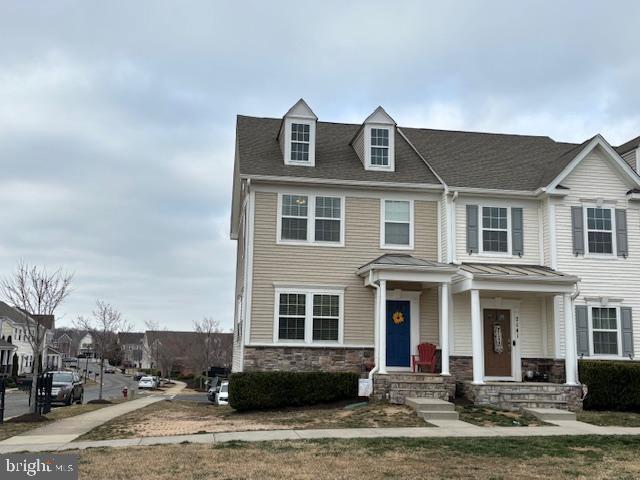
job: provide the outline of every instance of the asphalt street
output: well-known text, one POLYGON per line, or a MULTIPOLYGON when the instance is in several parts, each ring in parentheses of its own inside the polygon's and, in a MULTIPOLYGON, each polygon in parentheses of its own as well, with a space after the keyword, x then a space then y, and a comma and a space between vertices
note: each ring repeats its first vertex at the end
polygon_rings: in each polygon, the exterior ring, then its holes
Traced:
MULTIPOLYGON (((131 376, 126 376, 120 373, 113 374, 105 374, 103 382, 103 399, 116 399, 122 397, 122 389, 126 386, 130 393, 133 389, 137 394, 137 382, 134 382, 131 376)), ((28 393, 24 391, 8 391, 5 396, 5 419, 11 417, 27 413, 29 412, 28 399, 28 393)), ((99 398, 99 385, 91 383, 85 386, 84 395, 84 403, 99 398)), ((100 369, 90 362, 89 367, 90 371, 96 372, 100 369)), ((54 406, 54 408, 65 408, 63 407, 54 406)), ((95 378, 91 374, 90 378, 95 378)), ((84 363, 82 367, 84 370, 84 363)))

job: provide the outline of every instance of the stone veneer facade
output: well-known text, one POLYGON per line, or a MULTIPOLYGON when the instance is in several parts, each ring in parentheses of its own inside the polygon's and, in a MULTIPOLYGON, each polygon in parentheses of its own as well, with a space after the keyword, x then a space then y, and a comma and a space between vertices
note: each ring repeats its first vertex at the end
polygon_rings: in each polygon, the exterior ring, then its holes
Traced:
POLYGON ((263 347, 244 347, 244 371, 327 371, 331 372, 348 371, 361 373, 367 371, 373 364, 373 348, 304 347, 278 347, 267 346, 263 347))
POLYGON ((550 408, 567 409, 571 411, 582 411, 582 385, 573 386, 561 384, 529 382, 519 383, 491 382, 477 386, 470 381, 465 381, 462 386, 465 397, 477 405, 485 405, 515 411, 524 407, 531 408, 550 408))
MULTIPOLYGON (((521 358, 521 365, 523 377, 527 371, 545 373, 549 375, 549 382, 554 383, 564 383, 565 379, 564 364, 564 360, 560 359, 542 358, 521 358)), ((473 363, 471 357, 452 356, 450 359, 450 373, 459 382, 473 379, 473 363)))

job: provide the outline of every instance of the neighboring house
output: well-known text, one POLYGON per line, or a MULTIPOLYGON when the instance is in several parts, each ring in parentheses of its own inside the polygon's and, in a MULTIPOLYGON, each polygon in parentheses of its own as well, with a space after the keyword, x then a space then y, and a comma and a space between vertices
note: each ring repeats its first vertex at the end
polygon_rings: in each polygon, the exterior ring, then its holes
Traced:
POLYGON ((73 332, 69 331, 63 331, 62 333, 55 331, 52 343, 52 347, 56 349, 60 353, 63 358, 75 357, 77 353, 77 349, 74 347, 73 332))
POLYGON ((580 144, 553 141, 550 137, 462 132, 400 127, 380 106, 360 125, 320 121, 302 99, 281 119, 238 116, 230 236, 237 241, 236 300, 233 371, 276 370, 368 371, 372 366, 373 396, 402 403, 407 395, 430 395, 447 399, 458 385, 472 401, 512 408, 529 405, 556 405, 579 409, 583 392, 578 379, 578 358, 630 360, 640 348, 640 317, 640 178, 635 172, 639 138, 614 150, 600 134, 580 144), (423 341, 437 345, 439 376, 410 375, 411 357, 423 341), (554 382, 542 386, 519 383, 529 375, 554 382))
POLYGON ((141 366, 143 354, 143 349, 144 333, 136 332, 122 332, 117 335, 119 346, 120 344, 123 354, 123 366, 130 367, 140 368, 141 366))
MULTIPOLYGON (((195 368, 203 367, 202 362, 203 352, 207 338, 207 334, 191 331, 145 331, 143 341, 142 368, 157 368, 168 374, 168 370, 182 374, 201 374, 195 368)), ((233 344, 233 333, 213 333, 211 337, 214 343, 208 347, 210 361, 206 368, 217 367, 230 368, 232 359, 233 344)))
POLYGON ((83 358, 95 358, 95 347, 91 333, 87 332, 82 332, 79 342, 78 351, 78 357, 83 358))
MULTIPOLYGON (((12 346, 12 353, 8 354, 8 348, 1 348, 8 345, 0 342, 0 365, 5 365, 4 370, 10 370, 10 366, 15 362, 18 364, 17 371, 19 375, 32 373, 35 360, 33 349, 27 338, 26 332, 30 322, 37 322, 45 328, 45 346, 49 346, 52 340, 55 321, 53 315, 36 315, 26 314, 21 310, 12 307, 0 301, 0 339, 8 344, 12 346), (6 363, 2 364, 3 352, 6 363), (25 315, 29 318, 25 320, 25 315)), ((51 362, 56 362, 60 364, 59 355, 56 360, 56 353, 47 351, 47 355, 51 354, 51 362)), ((42 359, 44 368, 48 363, 49 359, 46 357, 42 359)))

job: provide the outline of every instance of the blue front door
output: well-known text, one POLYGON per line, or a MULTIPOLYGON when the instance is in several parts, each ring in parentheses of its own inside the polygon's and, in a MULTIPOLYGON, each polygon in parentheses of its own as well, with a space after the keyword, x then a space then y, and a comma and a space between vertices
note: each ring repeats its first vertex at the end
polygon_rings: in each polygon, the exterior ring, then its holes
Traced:
POLYGON ((386 312, 386 365, 393 367, 410 367, 410 334, 411 330, 410 305, 410 301, 387 301, 386 312))

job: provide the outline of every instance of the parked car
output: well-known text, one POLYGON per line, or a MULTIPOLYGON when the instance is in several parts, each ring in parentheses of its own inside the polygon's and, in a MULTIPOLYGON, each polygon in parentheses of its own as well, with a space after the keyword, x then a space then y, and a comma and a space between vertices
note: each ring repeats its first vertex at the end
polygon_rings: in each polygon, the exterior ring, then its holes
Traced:
POLYGON ((152 389, 157 388, 157 383, 154 377, 148 376, 144 376, 139 380, 138 387, 140 389, 152 389))
POLYGON ((70 405, 74 402, 82 405, 84 392, 84 387, 79 376, 73 372, 65 371, 56 371, 51 372, 53 376, 52 383, 52 392, 51 390, 52 403, 62 403, 66 405, 70 405))
POLYGON ((115 367, 109 366, 107 367, 105 367, 104 372, 106 374, 115 374, 116 370, 115 367))
POLYGON ((215 399, 215 404, 218 405, 228 405, 228 390, 229 382, 227 381, 223 381, 220 386, 219 390, 216 394, 215 399))
POLYGON ((138 381, 145 376, 145 374, 140 372, 138 372, 133 375, 133 379, 134 381, 138 381))

